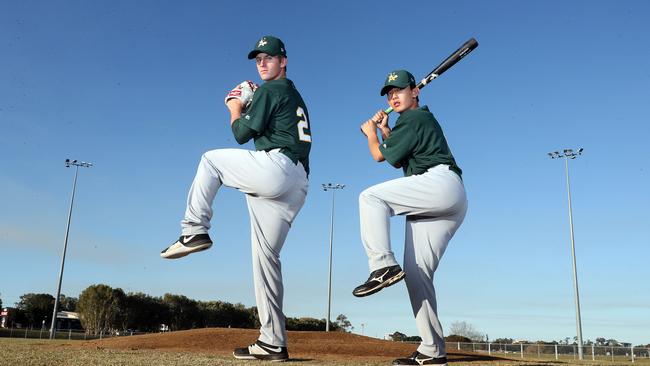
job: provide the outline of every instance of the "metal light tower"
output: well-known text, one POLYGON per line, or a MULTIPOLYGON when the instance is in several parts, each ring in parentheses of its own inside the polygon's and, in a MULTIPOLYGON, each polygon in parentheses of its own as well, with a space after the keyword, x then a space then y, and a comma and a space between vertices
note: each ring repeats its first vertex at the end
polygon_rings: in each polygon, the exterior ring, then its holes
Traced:
POLYGON ((335 190, 339 189, 343 189, 346 185, 329 183, 327 184, 321 184, 324 191, 332 190, 331 220, 330 227, 330 235, 329 258, 329 264, 328 287, 328 302, 326 322, 326 332, 329 332, 330 324, 331 295, 332 264, 333 235, 334 220, 334 216, 335 190))
POLYGON ((569 159, 574 159, 581 155, 584 149, 580 148, 575 152, 571 149, 564 149, 562 154, 557 151, 548 153, 551 159, 565 158, 565 167, 568 196, 569 220, 570 232, 571 248, 573 264, 573 274, 574 292, 576 312, 576 324, 577 332, 578 354, 580 360, 583 360, 583 351, 582 332, 579 297, 578 282, 576 264, 573 222, 572 215, 571 195, 568 162, 569 159))
POLYGON ((81 162, 75 160, 65 159, 65 167, 75 166, 75 174, 74 176, 72 192, 65 234, 63 251, 57 289, 50 331, 50 339, 54 339, 56 330, 56 318, 58 310, 59 300, 61 289, 62 277, 63 275, 68 238, 75 194, 78 171, 78 167, 92 167, 93 163, 81 162))

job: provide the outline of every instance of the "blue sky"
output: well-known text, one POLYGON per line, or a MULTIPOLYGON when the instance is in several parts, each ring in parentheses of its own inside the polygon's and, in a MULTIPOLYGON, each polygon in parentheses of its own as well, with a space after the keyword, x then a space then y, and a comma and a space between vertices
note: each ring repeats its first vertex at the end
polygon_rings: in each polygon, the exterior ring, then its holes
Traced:
MULTIPOLYGON (((649 3, 642 1, 579 1, 409 2, 408 9, 383 1, 274 2, 146 1, 1 1, 0 18, 0 297, 5 305, 13 305, 23 293, 55 293, 73 174, 63 163, 67 157, 92 162, 96 167, 80 170, 62 293, 76 297, 87 286, 99 283, 158 296, 171 292, 202 300, 221 300, 254 306, 247 211, 243 194, 224 188, 217 197, 211 235, 217 244, 209 251, 177 261, 162 261, 158 253, 178 236, 187 193, 201 153, 211 149, 235 147, 222 97, 241 80, 260 80, 246 54, 261 35, 274 34, 286 41, 290 74, 309 107, 313 140, 309 196, 282 249, 286 316, 325 318, 331 193, 320 190, 321 183, 346 183, 346 189, 336 192, 332 315, 346 314, 358 333, 379 337, 395 331, 417 334, 404 284, 399 284, 368 298, 355 299, 350 291, 368 277, 367 261, 359 239, 358 194, 368 186, 401 176, 401 171, 372 161, 358 126, 386 103, 378 93, 387 72, 402 67, 421 78, 471 36, 481 43, 475 51, 425 89, 420 99, 437 117, 462 170, 470 204, 468 215, 446 252, 435 278, 440 316, 446 331, 453 321, 466 321, 492 339, 503 337, 532 340, 557 340, 576 335, 564 165, 547 157, 547 151, 584 147, 585 154, 570 164, 584 340, 604 337, 640 344, 650 343, 650 297, 647 287, 650 236, 649 147, 650 126, 649 3)), ((392 220, 393 248, 399 259, 403 256, 403 218, 392 220)))

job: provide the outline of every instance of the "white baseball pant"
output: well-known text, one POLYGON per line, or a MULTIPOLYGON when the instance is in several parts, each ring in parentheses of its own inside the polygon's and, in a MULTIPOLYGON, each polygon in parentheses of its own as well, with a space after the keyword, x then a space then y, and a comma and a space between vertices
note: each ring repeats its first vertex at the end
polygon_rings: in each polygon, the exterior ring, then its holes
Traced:
POLYGON ((208 232, 213 211, 211 206, 219 188, 223 185, 240 190, 245 193, 250 216, 253 274, 256 301, 261 324, 259 341, 276 346, 286 346, 287 341, 285 319, 282 309, 283 305, 283 286, 281 270, 280 252, 292 223, 304 203, 308 188, 308 178, 301 163, 295 164, 278 149, 267 152, 236 149, 220 149, 206 152, 202 157, 189 192, 185 216, 181 223, 182 235, 194 235, 208 232))
POLYGON ((433 275, 450 240, 463 221, 467 208, 467 200, 463 183, 459 176, 446 165, 438 165, 421 174, 395 179, 371 187, 362 192, 359 199, 360 211, 361 239, 369 259, 369 268, 371 272, 384 267, 398 264, 391 249, 390 236, 390 217, 397 215, 406 215, 404 262, 405 279, 419 334, 422 340, 417 352, 434 357, 446 356, 442 327, 437 316, 437 306, 433 281, 433 275))

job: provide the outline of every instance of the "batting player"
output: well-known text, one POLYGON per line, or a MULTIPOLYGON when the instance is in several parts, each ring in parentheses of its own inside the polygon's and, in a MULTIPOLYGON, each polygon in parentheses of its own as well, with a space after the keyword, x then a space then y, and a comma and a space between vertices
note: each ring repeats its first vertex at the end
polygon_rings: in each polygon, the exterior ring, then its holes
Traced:
POLYGON ((241 144, 253 139, 257 151, 237 149, 219 149, 206 152, 202 157, 188 196, 186 213, 181 223, 182 231, 180 238, 160 254, 164 258, 179 258, 189 254, 207 249, 213 244, 208 232, 212 215, 211 207, 217 192, 222 185, 238 189, 245 194, 250 216, 254 286, 261 328, 258 340, 248 347, 236 349, 233 354, 237 359, 257 359, 279 361, 288 359, 285 317, 282 310, 283 302, 283 287, 280 258, 280 252, 292 222, 303 205, 308 190, 309 156, 311 145, 311 135, 307 107, 292 81, 286 78, 287 57, 285 47, 281 40, 272 36, 264 36, 256 42, 254 49, 248 55, 248 59, 255 59, 257 70, 264 83, 258 88, 251 82, 243 82, 226 95, 226 103, 231 115, 231 127, 237 142, 241 144))
POLYGON ((370 154, 378 162, 387 161, 396 168, 402 168, 405 176, 373 186, 362 192, 359 199, 361 238, 368 257, 371 274, 366 282, 354 289, 353 294, 359 297, 370 295, 405 278, 408 291, 419 334, 423 341, 410 357, 394 360, 393 365, 447 365, 442 326, 438 320, 433 275, 450 240, 463 221, 467 208, 467 202, 460 169, 456 163, 439 124, 426 106, 419 107, 419 90, 412 75, 406 70, 395 70, 388 75, 380 94, 387 95, 388 103, 400 115, 392 130, 388 125, 388 115, 383 111, 378 112, 360 127, 367 137, 370 154), (406 215, 404 270, 398 264, 391 249, 389 233, 389 218, 396 215, 406 215), (378 142, 377 129, 381 132, 383 142, 378 142))

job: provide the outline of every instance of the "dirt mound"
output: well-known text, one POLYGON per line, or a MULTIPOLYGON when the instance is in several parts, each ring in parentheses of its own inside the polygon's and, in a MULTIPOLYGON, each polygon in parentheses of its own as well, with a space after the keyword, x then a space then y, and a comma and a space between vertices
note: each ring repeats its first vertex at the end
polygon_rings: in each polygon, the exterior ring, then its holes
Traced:
MULTIPOLYGON (((254 342, 260 333, 256 329, 206 328, 193 330, 112 338, 83 342, 78 345, 85 348, 125 349, 129 350, 152 349, 164 351, 191 352, 210 353, 222 355, 231 355, 234 348, 246 346, 254 342)), ((289 331, 288 336, 288 348, 291 358, 298 359, 347 359, 351 358, 376 359, 389 359, 408 356, 417 349, 417 344, 411 344, 380 340, 354 334, 335 332, 305 332, 289 331)), ((453 361, 477 361, 498 360, 498 358, 490 357, 469 353, 459 353, 449 349, 448 358, 453 361)))

